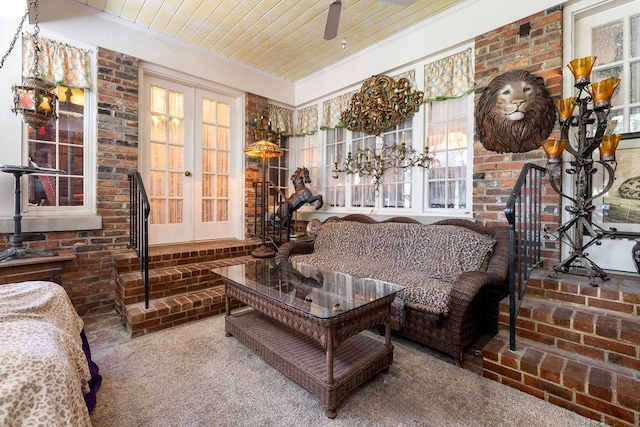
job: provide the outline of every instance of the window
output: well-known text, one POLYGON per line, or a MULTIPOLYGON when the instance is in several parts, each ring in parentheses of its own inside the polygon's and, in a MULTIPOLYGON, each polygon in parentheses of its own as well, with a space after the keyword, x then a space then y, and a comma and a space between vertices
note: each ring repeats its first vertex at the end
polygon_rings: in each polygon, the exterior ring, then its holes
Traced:
POLYGON ((575 53, 576 57, 593 56, 597 57, 591 76, 592 82, 596 82, 612 76, 620 77, 621 81, 611 100, 612 108, 609 114, 609 120, 617 120, 616 133, 640 132, 640 15, 635 2, 628 2, 616 7, 606 4, 606 10, 597 9, 576 20, 577 32, 576 46, 575 53))
POLYGON ((63 173, 29 175, 28 183, 28 200, 30 206, 39 207, 61 207, 84 206, 85 200, 85 129, 85 90, 66 87, 61 85, 57 87, 58 103, 58 120, 53 120, 38 129, 28 128, 28 152, 31 164, 36 166, 61 170, 63 173))
MULTIPOLYGON (((289 165, 290 149, 289 151, 290 138, 282 136, 278 144, 283 152, 282 156, 268 159, 268 169, 269 179, 282 194, 288 196, 290 192, 290 170, 289 165)), ((268 200, 268 206, 275 206, 275 200, 268 200)), ((270 198, 275 198, 275 192, 271 191, 270 198)))
MULTIPOLYGON (((340 127, 326 131, 325 174, 325 204, 329 206, 343 208, 384 210, 389 209, 395 210, 402 209, 408 210, 414 207, 412 198, 413 180, 416 168, 406 169, 388 168, 380 179, 378 189, 372 176, 362 176, 357 173, 352 174, 340 173, 336 180, 333 173, 336 162, 339 168, 343 168, 347 153, 351 152, 353 163, 366 164, 371 159, 361 157, 357 158, 358 151, 367 149, 378 154, 383 145, 389 146, 405 142, 408 148, 413 147, 413 118, 401 123, 394 128, 381 134, 379 138, 360 132, 352 132, 340 127)), ((421 148, 416 146, 416 151, 420 152, 421 148)))
POLYGON ((347 129, 340 127, 334 129, 330 129, 326 131, 325 173, 325 204, 329 207, 337 207, 344 208, 346 205, 346 188, 347 178, 345 174, 340 174, 335 180, 332 175, 332 171, 336 162, 339 164, 343 162, 345 157, 347 141, 347 129))
POLYGON ((434 159, 425 179, 426 193, 424 210, 435 209, 466 209, 470 202, 471 192, 466 190, 471 187, 468 178, 471 172, 469 167, 470 135, 473 135, 471 130, 469 112, 472 105, 471 95, 460 98, 430 103, 427 110, 428 142, 429 150, 434 159))
POLYGON ((318 181, 319 173, 318 175, 317 142, 317 134, 312 135, 308 135, 296 139, 296 145, 298 145, 298 152, 300 157, 299 164, 293 166, 297 167, 300 166, 306 166, 309 170, 311 182, 306 186, 315 194, 317 190, 319 182, 318 181))

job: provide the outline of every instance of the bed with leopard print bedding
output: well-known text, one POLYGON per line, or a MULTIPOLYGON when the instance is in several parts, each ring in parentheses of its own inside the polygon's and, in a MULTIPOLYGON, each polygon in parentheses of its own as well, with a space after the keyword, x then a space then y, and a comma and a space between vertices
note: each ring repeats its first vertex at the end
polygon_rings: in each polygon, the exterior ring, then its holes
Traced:
POLYGON ((426 225, 405 217, 398 217, 379 222, 363 215, 350 215, 342 218, 333 217, 323 222, 314 242, 289 242, 281 247, 278 256, 290 258, 296 264, 310 264, 362 277, 370 277, 402 285, 406 288, 399 293, 392 306, 391 321, 394 332, 449 354, 460 361, 464 348, 481 333, 483 318, 483 291, 488 284, 500 284, 507 278, 509 237, 508 226, 487 227, 468 220, 450 219, 426 225))
POLYGON ((83 330, 83 323, 61 285, 43 280, 0 285, 0 426, 91 426, 89 410, 95 403, 95 393, 100 381, 96 366, 90 359, 90 354, 83 330))

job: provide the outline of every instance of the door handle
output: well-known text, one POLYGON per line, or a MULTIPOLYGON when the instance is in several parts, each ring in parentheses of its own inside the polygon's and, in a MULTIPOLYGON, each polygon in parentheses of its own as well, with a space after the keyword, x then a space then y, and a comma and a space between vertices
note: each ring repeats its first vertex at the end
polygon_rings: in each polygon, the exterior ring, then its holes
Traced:
POLYGON ((185 171, 185 176, 190 177, 192 175, 190 171, 185 171))

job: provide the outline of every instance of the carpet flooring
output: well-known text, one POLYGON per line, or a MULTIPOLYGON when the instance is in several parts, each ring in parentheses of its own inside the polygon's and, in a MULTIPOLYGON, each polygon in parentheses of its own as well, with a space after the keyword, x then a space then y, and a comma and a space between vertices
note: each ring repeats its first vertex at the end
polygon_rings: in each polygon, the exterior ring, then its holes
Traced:
MULTIPOLYGON (((215 317, 173 328, 131 340, 113 347, 98 348, 92 353, 104 379, 98 394, 98 403, 91 416, 93 427, 260 426, 436 426, 440 427, 473 426, 547 426, 552 427, 597 426, 601 424, 519 391, 490 380, 432 356, 421 346, 407 341, 394 339, 394 362, 387 372, 380 373, 347 396, 337 409, 337 417, 332 421, 325 416, 324 409, 313 395, 274 369, 234 338, 224 336, 224 316, 215 317)), ((373 337, 382 340, 379 336, 367 331, 373 337)))

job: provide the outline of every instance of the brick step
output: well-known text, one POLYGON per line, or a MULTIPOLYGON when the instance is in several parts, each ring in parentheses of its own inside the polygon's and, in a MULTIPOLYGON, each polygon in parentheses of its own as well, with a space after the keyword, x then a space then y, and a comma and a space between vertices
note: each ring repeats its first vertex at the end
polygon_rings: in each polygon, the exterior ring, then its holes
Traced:
MULTIPOLYGON (((174 267, 183 265, 237 257, 248 256, 254 250, 260 246, 260 242, 253 240, 222 239, 222 240, 195 242, 166 245, 149 246, 149 270, 161 268, 174 267)), ((114 259, 118 273, 136 272, 140 270, 136 254, 133 248, 114 252, 114 259)))
MULTIPOLYGON (((637 315, 631 315, 578 305, 545 300, 526 296, 522 302, 516 323, 517 339, 524 338, 580 355, 584 355, 600 361, 607 362, 635 369, 640 369, 640 319, 637 315)), ((506 298, 500 302, 499 329, 508 334, 509 324, 509 302, 506 298)))
POLYGON ((605 281, 597 279, 597 288, 591 285, 587 277, 568 274, 558 274, 558 277, 549 277, 555 275, 552 268, 539 268, 533 270, 526 289, 525 300, 529 297, 537 297, 542 299, 574 304, 595 309, 602 309, 623 314, 640 315, 640 279, 636 276, 610 274, 610 280, 605 281))
MULTIPOLYGON (((155 269, 149 271, 149 300, 170 297, 177 295, 197 292, 212 287, 224 285, 221 279, 218 275, 211 272, 213 268, 244 263, 256 260, 250 256, 239 256, 241 257, 226 258, 213 261, 196 262, 182 265, 155 269)), ((140 271, 119 274, 117 284, 120 297, 119 304, 128 305, 144 301, 145 296, 144 283, 140 271)))
MULTIPOLYGON (((242 257, 229 258, 156 269, 149 272, 149 307, 145 309, 144 296, 144 286, 140 272, 130 272, 117 275, 117 287, 116 309, 132 338, 185 323, 224 313, 225 309, 224 289, 222 279, 210 270, 219 267, 256 261, 252 256, 240 256, 242 257)), ((234 308, 239 307, 239 303, 233 302, 234 308)))
POLYGON ((631 427, 640 423, 640 374, 637 368, 622 366, 613 362, 609 363, 550 346, 544 343, 520 337, 517 338, 515 351, 509 350, 509 342, 508 331, 502 330, 483 349, 483 376, 518 389, 554 404, 609 425, 631 427))
MULTIPOLYGON (((225 313, 225 295, 223 287, 218 286, 213 288, 191 293, 151 300, 148 309, 144 307, 144 303, 137 303, 125 306, 121 317, 132 338, 137 337, 189 322, 225 313)), ((235 299, 232 303, 232 308, 238 308, 240 305, 235 299)))

